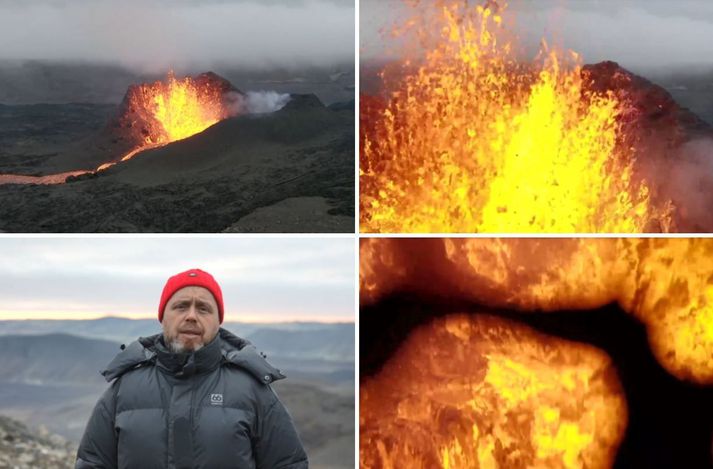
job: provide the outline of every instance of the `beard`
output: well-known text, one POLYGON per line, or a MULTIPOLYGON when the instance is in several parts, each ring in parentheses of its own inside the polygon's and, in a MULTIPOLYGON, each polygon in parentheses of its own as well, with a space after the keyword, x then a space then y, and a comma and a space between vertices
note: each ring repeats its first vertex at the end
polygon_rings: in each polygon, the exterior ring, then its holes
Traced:
POLYGON ((196 352, 201 349, 204 345, 203 343, 199 343, 191 347, 186 346, 186 344, 176 338, 168 341, 168 346, 170 351, 174 353, 196 352))

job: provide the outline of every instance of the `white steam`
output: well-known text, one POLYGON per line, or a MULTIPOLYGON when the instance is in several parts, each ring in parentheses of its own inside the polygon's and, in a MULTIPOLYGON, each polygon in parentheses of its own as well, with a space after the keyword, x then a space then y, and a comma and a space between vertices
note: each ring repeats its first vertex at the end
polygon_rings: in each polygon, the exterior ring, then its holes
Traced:
POLYGON ((284 93, 278 93, 274 91, 252 91, 242 94, 233 92, 228 94, 228 105, 232 116, 246 114, 261 114, 274 112, 283 108, 290 99, 290 94, 284 93))
POLYGON ((676 207, 678 220, 681 225, 681 231, 713 231, 713 215, 710 209, 713 204, 713 194, 711 190, 713 186, 713 138, 701 138, 686 143, 674 152, 671 158, 656 158, 653 163, 659 168, 654 175, 664 195, 669 197, 676 207))

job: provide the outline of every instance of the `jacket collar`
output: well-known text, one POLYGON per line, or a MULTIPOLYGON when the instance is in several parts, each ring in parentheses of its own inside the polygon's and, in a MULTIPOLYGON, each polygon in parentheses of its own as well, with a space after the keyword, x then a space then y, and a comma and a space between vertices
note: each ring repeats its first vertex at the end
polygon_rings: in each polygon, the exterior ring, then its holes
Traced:
POLYGON ((191 376, 213 370, 219 366, 222 360, 219 334, 212 341, 195 352, 183 353, 176 353, 168 349, 165 344, 162 336, 160 336, 155 342, 154 347, 156 354, 156 364, 171 374, 178 378, 187 378, 191 376))
POLYGON ((158 334, 148 337, 141 337, 126 347, 122 346, 122 350, 107 366, 101 373, 109 382, 130 370, 138 367, 156 365, 166 369, 173 373, 178 377, 186 377, 202 371, 211 369, 221 364, 241 368, 253 375, 257 380, 265 384, 269 384, 274 381, 285 378, 284 374, 266 361, 266 356, 258 351, 250 342, 235 335, 221 327, 215 339, 197 352, 188 354, 175 354, 168 351, 161 340, 163 334, 158 334))

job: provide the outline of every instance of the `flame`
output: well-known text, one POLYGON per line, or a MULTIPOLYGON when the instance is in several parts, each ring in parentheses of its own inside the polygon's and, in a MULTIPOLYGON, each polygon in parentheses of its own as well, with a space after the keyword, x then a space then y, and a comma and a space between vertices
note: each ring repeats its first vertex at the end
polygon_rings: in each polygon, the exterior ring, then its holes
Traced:
POLYGON ((480 239, 444 239, 410 240, 372 239, 362 241, 360 251, 360 294, 362 303, 370 303, 394 291, 409 289, 473 301, 492 307, 504 307, 524 311, 546 311, 591 309, 615 302, 646 325, 651 348, 658 362, 677 378, 704 384, 713 384, 713 238, 634 238, 480 239))
POLYGON ((186 77, 178 80, 170 72, 166 83, 159 82, 152 85, 143 85, 140 96, 148 99, 155 118, 161 125, 163 132, 159 133, 154 143, 167 143, 186 138, 204 130, 227 116, 222 104, 222 93, 220 89, 208 87, 199 88, 191 77, 186 77))
MULTIPOLYGON (((144 140, 141 144, 124 155, 119 161, 127 161, 140 152, 153 148, 157 148, 178 140, 184 139, 201 132, 216 123, 230 116, 231 112, 225 101, 224 90, 218 83, 205 80, 201 82, 189 76, 178 79, 171 70, 165 80, 133 86, 128 95, 128 108, 137 114, 143 122, 144 140)), ((101 164, 96 171, 101 171, 113 166, 116 162, 101 164)))
POLYGON ((360 226, 366 232, 634 232, 671 230, 671 202, 654 207, 649 186, 634 174, 635 151, 629 138, 622 133, 622 120, 628 109, 625 100, 611 92, 590 91, 582 73, 580 57, 542 48, 538 59, 528 67, 517 63, 503 20, 504 5, 498 8, 495 2, 473 8, 466 2, 438 1, 422 9, 399 34, 411 33, 426 51, 418 66, 405 59, 394 81, 386 69, 381 75, 389 94, 386 100, 362 98, 360 226))
POLYGON ((619 381, 607 355, 596 348, 547 336, 511 322, 482 315, 472 316, 448 316, 415 330, 376 376, 365 381, 360 388, 360 467, 398 468, 403 467, 453 468, 472 467, 521 467, 594 468, 611 466, 627 425, 627 407, 619 381))

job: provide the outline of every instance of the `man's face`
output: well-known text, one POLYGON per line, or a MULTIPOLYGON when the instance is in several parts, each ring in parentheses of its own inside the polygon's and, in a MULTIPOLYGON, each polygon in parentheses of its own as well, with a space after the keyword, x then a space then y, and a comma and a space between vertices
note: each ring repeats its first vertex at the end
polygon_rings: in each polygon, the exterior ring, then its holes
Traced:
POLYGON ((176 291, 168 301, 164 311, 162 323, 163 332, 166 344, 173 350, 178 352, 185 351, 196 351, 211 341, 216 335, 220 327, 217 302, 208 289, 202 287, 190 286, 176 291))

